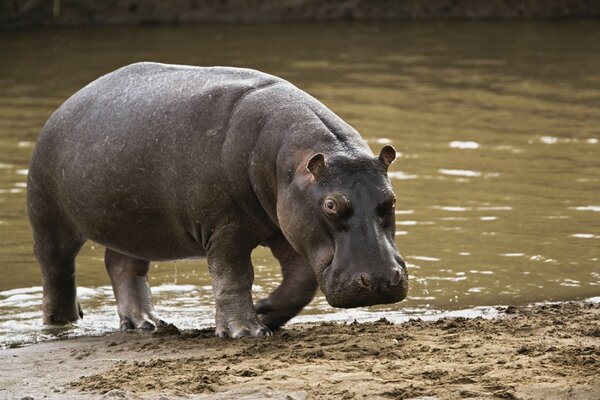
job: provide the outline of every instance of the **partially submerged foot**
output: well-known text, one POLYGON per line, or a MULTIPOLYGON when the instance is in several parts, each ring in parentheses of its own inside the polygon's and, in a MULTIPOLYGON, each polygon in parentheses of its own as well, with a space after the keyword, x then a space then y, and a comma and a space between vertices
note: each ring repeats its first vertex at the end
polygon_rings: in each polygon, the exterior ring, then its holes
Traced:
POLYGON ((44 308, 44 316, 43 320, 45 324, 50 325, 58 325, 56 326, 66 325, 73 323, 83 318, 83 313, 79 302, 76 302, 75 306, 62 304, 58 306, 54 304, 50 305, 48 301, 45 301, 44 308))

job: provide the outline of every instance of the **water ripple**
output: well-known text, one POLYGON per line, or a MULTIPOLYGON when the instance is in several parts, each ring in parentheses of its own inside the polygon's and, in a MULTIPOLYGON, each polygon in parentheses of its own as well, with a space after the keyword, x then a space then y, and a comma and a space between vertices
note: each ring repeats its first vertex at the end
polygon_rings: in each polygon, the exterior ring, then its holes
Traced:
POLYGON ((589 205, 587 206, 569 207, 569 209, 580 211, 585 211, 600 212, 600 205, 589 205))
POLYGON ((449 143, 449 147, 459 149, 476 149, 480 147, 480 146, 477 142, 471 141, 453 141, 449 143))
POLYGON ((482 173, 478 171, 469 170, 453 169, 440 169, 438 170, 441 174, 453 176, 476 177, 481 177, 482 173))

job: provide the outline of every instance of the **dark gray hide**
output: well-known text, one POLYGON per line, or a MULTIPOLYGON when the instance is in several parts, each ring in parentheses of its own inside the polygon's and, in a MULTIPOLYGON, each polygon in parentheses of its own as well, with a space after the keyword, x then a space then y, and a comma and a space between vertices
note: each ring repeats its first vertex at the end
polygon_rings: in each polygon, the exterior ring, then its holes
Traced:
POLYGON ((48 120, 37 142, 28 176, 28 208, 34 235, 34 251, 42 267, 45 323, 64 324, 82 317, 76 298, 74 260, 83 243, 89 239, 106 246, 105 263, 113 285, 123 329, 150 328, 164 324, 153 310, 147 278, 149 261, 208 257, 216 302, 216 334, 222 336, 267 335, 299 312, 312 298, 319 285, 333 306, 346 307, 401 301, 407 293, 406 269, 394 243, 394 197, 386 171, 396 152, 387 145, 376 158, 356 131, 315 99, 284 80, 258 71, 225 67, 203 68, 138 62, 97 79, 67 100, 48 120), (270 296, 253 306, 251 291, 253 276, 250 253, 258 245, 269 246, 282 267, 283 283, 270 296))

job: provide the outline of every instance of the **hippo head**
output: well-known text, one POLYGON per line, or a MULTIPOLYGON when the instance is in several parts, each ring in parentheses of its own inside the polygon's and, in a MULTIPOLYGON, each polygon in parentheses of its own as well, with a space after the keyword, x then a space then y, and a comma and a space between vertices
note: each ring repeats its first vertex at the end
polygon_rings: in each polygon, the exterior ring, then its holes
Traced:
POLYGON ((403 300, 407 295, 408 281, 405 263, 395 245, 395 197, 387 173, 387 168, 397 155, 392 146, 385 146, 378 157, 367 156, 351 157, 341 154, 326 155, 318 153, 305 156, 294 172, 278 206, 278 217, 282 231, 293 247, 309 260, 321 289, 330 305, 345 308, 392 303, 403 300))

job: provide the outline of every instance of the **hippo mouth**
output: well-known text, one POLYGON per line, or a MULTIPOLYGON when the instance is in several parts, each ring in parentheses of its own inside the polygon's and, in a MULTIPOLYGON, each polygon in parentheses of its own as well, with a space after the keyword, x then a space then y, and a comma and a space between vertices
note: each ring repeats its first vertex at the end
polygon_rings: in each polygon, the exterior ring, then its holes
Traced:
POLYGON ((390 304, 399 302, 406 298, 408 290, 408 277, 405 268, 399 268, 392 270, 390 279, 374 279, 366 272, 351 275, 347 274, 336 274, 336 267, 333 262, 325 267, 322 274, 322 280, 321 289, 330 305, 339 308, 352 308, 382 304, 390 304))
POLYGON ((335 252, 335 247, 326 251, 324 255, 318 263, 316 269, 317 273, 316 274, 317 280, 322 291, 324 291, 323 283, 326 281, 326 277, 329 273, 331 271, 334 260, 335 252))

